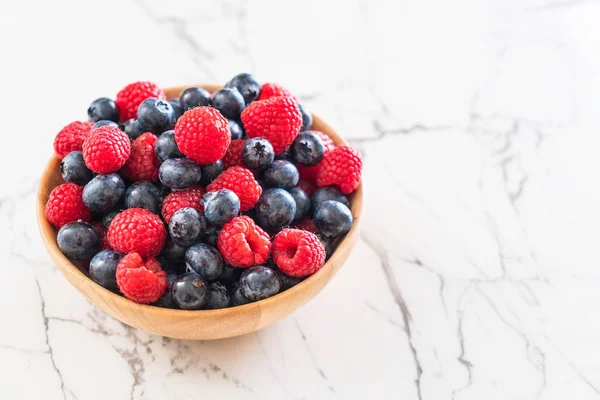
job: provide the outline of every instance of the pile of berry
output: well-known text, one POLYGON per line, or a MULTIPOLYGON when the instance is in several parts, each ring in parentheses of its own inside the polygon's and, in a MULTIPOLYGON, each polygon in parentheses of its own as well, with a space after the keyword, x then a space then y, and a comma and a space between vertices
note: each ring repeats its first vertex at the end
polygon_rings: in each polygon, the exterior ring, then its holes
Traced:
POLYGON ((252 75, 243 73, 236 76, 213 95, 198 86, 185 89, 179 99, 167 100, 163 91, 151 82, 137 82, 124 87, 113 100, 98 98, 88 108, 89 122, 72 122, 58 133, 54 142, 55 153, 62 159, 60 170, 65 182, 50 192, 45 211, 46 219, 58 229, 57 240, 59 248, 67 257, 84 265, 95 282, 138 303, 180 309, 214 309, 240 305, 270 297, 295 285, 321 268, 339 241, 351 228, 353 221, 348 196, 360 183, 362 164, 359 154, 349 146, 338 146, 324 133, 310 129, 313 119, 288 90, 274 83, 260 84, 252 75))

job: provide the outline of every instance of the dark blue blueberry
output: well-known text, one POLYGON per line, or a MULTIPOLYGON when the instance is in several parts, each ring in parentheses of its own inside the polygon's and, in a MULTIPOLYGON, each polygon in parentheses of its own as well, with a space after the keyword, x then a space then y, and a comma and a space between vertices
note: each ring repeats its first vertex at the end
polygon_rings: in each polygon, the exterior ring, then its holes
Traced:
POLYGON ((85 185, 92 179, 94 175, 92 171, 88 169, 84 161, 82 151, 74 151, 67 154, 62 161, 60 165, 60 170, 64 181, 74 183, 81 186, 85 185))
POLYGON ((120 207, 119 207, 103 216, 102 222, 105 227, 107 228, 111 225, 110 224, 116 215, 122 211, 123 211, 124 207, 124 205, 122 210, 120 207))
POLYGON ((327 237, 333 237, 347 233, 351 228, 353 221, 353 217, 348 207, 338 201, 330 200, 322 202, 314 214, 314 221, 320 233, 327 237))
POLYGON ((285 190, 278 188, 266 190, 260 197, 258 202, 254 208, 255 212, 254 217, 259 226, 269 231, 278 231, 283 227, 291 224, 296 213, 296 204, 293 197, 285 190))
POLYGON ((161 253, 167 260, 174 261, 179 261, 183 262, 187 248, 187 247, 180 245, 169 236, 168 236, 166 240, 161 253))
POLYGON ((57 243, 62 253, 69 258, 76 260, 86 260, 91 259, 94 255, 100 251, 101 243, 101 237, 99 232, 90 224, 83 222, 72 222, 61 227, 57 235, 57 243))
POLYGON ((115 102, 108 98, 103 97, 95 100, 91 103, 87 111, 88 115, 89 122, 96 122, 102 120, 108 120, 116 122, 120 121, 119 120, 119 109, 115 102))
POLYGON ((154 184, 158 191, 160 196, 161 200, 165 200, 164 199, 171 191, 168 187, 164 186, 161 182, 154 183, 154 184))
POLYGON ((317 236, 321 242, 322 242, 325 247, 326 255, 326 259, 328 259, 333 253, 335 249, 341 240, 343 236, 333 237, 327 237, 319 233, 317 236))
POLYGON ((203 307, 207 300, 208 287, 206 283, 198 274, 192 273, 186 273, 176 278, 171 285, 172 297, 175 304, 180 308, 186 310, 197 310, 203 307))
POLYGON ((138 181, 130 185, 125 194, 124 202, 126 208, 144 208, 156 214, 160 214, 161 202, 160 192, 152 182, 144 181, 138 181))
POLYGON ((190 187, 197 184, 200 180, 201 176, 201 167, 190 159, 184 158, 175 158, 164 161, 159 168, 159 178, 162 184, 172 189, 182 189, 190 187))
POLYGON ((271 166, 274 160, 274 151, 270 142, 263 138, 253 138, 246 141, 242 149, 242 159, 248 168, 262 170, 271 166))
POLYGON ((225 86, 227 88, 236 88, 240 93, 243 97, 246 105, 250 104, 250 103, 258 98, 260 94, 261 89, 261 85, 254 76, 248 73, 242 73, 237 75, 228 82, 225 86))
POLYGON ((172 128, 175 123, 175 112, 171 104, 165 100, 153 98, 148 98, 141 103, 138 108, 137 117, 138 119, 147 130, 157 135, 172 128))
POLYGON ((291 146, 293 159, 298 163, 311 166, 318 164, 323 158, 325 154, 325 146, 321 138, 316 134, 310 131, 302 131, 297 136, 291 146))
POLYGON ((101 214, 105 214, 112 210, 123 198, 125 194, 125 184, 122 178, 115 173, 104 175, 97 175, 84 187, 83 194, 83 202, 91 211, 101 214))
POLYGON ((155 153, 158 159, 162 162, 172 158, 181 158, 185 156, 181 153, 175 141, 174 134, 174 130, 169 130, 164 132, 159 136, 155 146, 155 153))
POLYGON ((89 266, 89 275, 91 279, 108 290, 115 291, 119 290, 116 279, 116 269, 119 262, 123 257, 123 254, 110 250, 103 250, 96 254, 92 259, 89 266))
POLYGON ((202 166, 201 169, 201 176, 200 185, 206 186, 222 173, 224 169, 224 166, 221 160, 219 160, 214 163, 202 166))
POLYGON ((332 186, 328 187, 320 188, 316 190, 312 197, 311 202, 313 213, 317 210, 321 203, 328 200, 334 200, 340 202, 350 208, 350 204, 347 198, 340 190, 332 186))
POLYGON ((283 152, 278 154, 275 156, 275 160, 291 160, 292 158, 292 154, 291 147, 287 147, 283 152))
POLYGON ((240 288, 245 297, 252 301, 258 301, 272 296, 280 292, 281 286, 281 282, 276 272, 272 269, 265 266, 254 266, 244 271, 240 279, 240 288))
POLYGON ((186 207, 178 210, 174 213, 169 221, 168 228, 171 238, 178 244, 185 247, 190 246, 195 243, 199 242, 200 238, 205 232, 207 226, 205 218, 195 209, 190 207, 186 207))
POLYGON ((140 121, 136 119, 131 119, 124 123, 124 132, 128 135, 131 140, 135 140, 139 136, 147 131, 146 129, 140 121))
POLYGON ((232 140, 241 139, 243 138, 245 133, 243 127, 242 129, 241 123, 239 123, 233 120, 229 119, 228 122, 232 140))
POLYGON ((222 225, 239 215, 240 209, 240 201, 237 195, 233 191, 226 189, 222 189, 220 190, 206 193, 200 203, 204 206, 204 213, 208 222, 213 225, 222 225))
POLYGON ((239 120, 241 112, 245 107, 245 102, 243 97, 236 88, 223 88, 214 93, 212 101, 213 107, 220 111, 223 116, 228 119, 239 120))
POLYGON ((232 307, 239 306, 250 303, 251 302, 243 293, 241 289, 241 287, 237 287, 231 294, 230 303, 232 307))
POLYGON ((196 273, 205 279, 211 281, 217 279, 223 270, 223 260, 217 249, 209 245, 203 243, 199 243, 190 247, 186 252, 185 257, 187 271, 196 273))
POLYGON ((301 282, 305 278, 292 277, 287 275, 280 270, 278 269, 276 270, 275 270, 281 282, 281 287, 280 291, 282 292, 296 285, 301 282))
POLYGON ((180 96, 179 100, 182 108, 184 112, 190 109, 200 106, 207 106, 211 104, 211 100, 210 93, 206 90, 202 88, 196 87, 191 87, 185 89, 180 96))
POLYGON ((228 286, 235 282, 239 281, 239 278, 244 269, 238 268, 228 265, 224 265, 221 275, 216 279, 224 285, 228 286))
POLYGON ((290 195, 294 198, 296 205, 296 211, 294 221, 298 221, 308 215, 310 211, 311 203, 310 197, 299 187, 295 187, 289 191, 290 195))
POLYGON ((285 160, 275 160, 270 167, 265 170, 264 175, 264 179, 269 186, 286 189, 290 189, 296 186, 299 180, 299 174, 297 169, 294 164, 285 160))
POLYGON ((302 125, 301 129, 302 131, 310 129, 311 126, 313 121, 312 114, 303 106, 299 104, 299 106, 302 116, 302 125))
POLYGON ((209 225, 205 233, 204 242, 214 247, 218 246, 217 245, 217 239, 221 229, 220 227, 209 225))
POLYGON ((181 117, 183 113, 183 109, 182 107, 179 99, 171 99, 173 100, 169 100, 169 102, 173 108, 174 109, 175 117, 175 121, 176 121, 181 117))
POLYGON ((172 286, 173 282, 177 279, 179 275, 174 273, 167 273, 168 284, 165 293, 161 297, 161 298, 151 305, 159 307, 168 308, 178 308, 173 298, 172 293, 172 286))
POLYGON ((225 308, 229 306, 230 298, 229 294, 225 286, 218 282, 214 282, 209 285, 207 297, 207 301, 204 308, 207 309, 218 309, 225 308))
POLYGON ((99 120, 101 121, 97 121, 92 127, 91 130, 94 130, 103 126, 113 126, 119 128, 119 126, 116 122, 108 120, 99 120))

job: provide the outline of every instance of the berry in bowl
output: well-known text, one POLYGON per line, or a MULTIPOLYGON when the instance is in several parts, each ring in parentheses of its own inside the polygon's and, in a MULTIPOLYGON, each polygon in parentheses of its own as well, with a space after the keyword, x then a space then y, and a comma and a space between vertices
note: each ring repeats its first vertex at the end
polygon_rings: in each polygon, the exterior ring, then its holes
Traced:
POLYGON ((70 122, 55 136, 53 156, 43 173, 38 194, 38 219, 41 235, 51 257, 63 275, 93 304, 125 324, 159 335, 185 339, 214 339, 236 336, 256 331, 291 314, 321 291, 346 260, 358 236, 357 227, 362 207, 361 156, 319 118, 308 113, 288 90, 274 83, 261 84, 250 74, 238 74, 222 88, 214 85, 162 89, 150 82, 137 82, 124 87, 114 99, 98 98, 88 107, 88 122, 70 122))

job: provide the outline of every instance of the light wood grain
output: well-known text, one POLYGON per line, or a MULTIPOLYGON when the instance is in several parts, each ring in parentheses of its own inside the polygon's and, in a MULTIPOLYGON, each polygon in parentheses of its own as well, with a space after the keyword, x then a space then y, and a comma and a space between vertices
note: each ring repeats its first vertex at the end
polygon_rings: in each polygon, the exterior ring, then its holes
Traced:
MULTIPOLYGON (((293 288, 265 300, 227 309, 191 311, 168 309, 134 303, 105 289, 91 280, 59 251, 56 241, 56 230, 44 217, 44 208, 50 191, 63 182, 59 169, 60 160, 54 155, 48 163, 42 175, 37 198, 37 217, 41 236, 51 258, 63 275, 85 297, 92 303, 108 314, 126 324, 154 334, 175 338, 198 340, 218 339, 241 335, 255 331, 286 317, 302 306, 319 293, 341 267, 347 258, 358 237, 358 228, 362 207, 363 194, 362 185, 350 196, 354 225, 322 269, 293 288)), ((336 145, 347 144, 344 140, 321 119, 313 115, 313 129, 319 130, 330 136, 336 145)), ((178 97, 185 87, 173 87, 165 90, 169 99, 178 97)), ((201 85, 211 92, 219 89, 218 85, 201 85)))

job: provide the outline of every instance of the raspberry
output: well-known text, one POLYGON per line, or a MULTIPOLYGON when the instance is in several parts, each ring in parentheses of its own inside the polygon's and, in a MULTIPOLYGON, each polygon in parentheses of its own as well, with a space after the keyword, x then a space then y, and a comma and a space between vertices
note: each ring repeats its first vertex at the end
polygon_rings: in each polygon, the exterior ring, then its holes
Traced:
POLYGON ((106 174, 114 172, 120 169, 126 162, 130 155, 131 149, 131 144, 127 135, 115 126, 103 126, 96 129, 88 135, 83 143, 82 150, 85 164, 91 170, 99 174, 106 174))
POLYGON ((245 166, 242 157, 242 150, 247 140, 240 139, 238 140, 232 140, 226 153, 222 159, 223 164, 225 169, 234 166, 241 166, 241 167, 245 166))
POLYGON ((297 229, 284 229, 275 236, 273 243, 273 251, 272 258, 281 271, 287 275, 294 277, 305 277, 313 274, 319 270, 324 264, 326 256, 325 247, 315 234, 297 229))
POLYGON ((118 286, 122 293, 129 299, 137 303, 146 304, 152 303, 158 300, 165 292, 167 287, 168 281, 166 273, 161 267, 160 262, 153 258, 151 258, 144 262, 140 254, 134 252, 128 254, 120 260, 116 270, 116 278, 118 286))
POLYGON ((150 132, 146 132, 133 141, 131 145, 131 153, 129 158, 123 167, 121 171, 124 176, 131 181, 135 181, 144 180, 154 182, 158 182, 158 171, 160 166, 160 162, 155 154, 155 146, 158 138, 150 132))
POLYGON ((195 186, 187 189, 172 192, 165 197, 162 206, 162 215, 165 221, 168 223, 172 215, 178 210, 182 208, 191 207, 203 213, 203 206, 199 203, 205 192, 203 188, 199 186, 195 186))
POLYGON ((45 209, 45 216, 48 221, 57 228, 60 228, 68 223, 80 220, 86 222, 90 221, 91 216, 91 212, 85 205, 82 198, 83 188, 73 183, 64 183, 53 189, 49 196, 45 209))
POLYGON ((271 246, 270 240, 268 234, 255 224, 253 220, 246 216, 241 216, 233 219, 225 224, 218 236, 217 243, 218 248, 226 263, 235 267, 246 268, 265 263, 268 259, 271 246))
POLYGON ((201 165, 211 164, 222 158, 225 154, 230 144, 231 139, 228 122, 216 108, 200 106, 192 109, 185 112, 178 120, 175 127, 175 140, 178 146, 179 150, 189 158, 201 165))
POLYGON ((341 190, 344 194, 348 194, 354 191, 360 183, 362 168, 362 160, 360 154, 355 150, 348 146, 339 146, 325 155, 323 161, 319 164, 319 168, 317 174, 317 185, 321 187, 335 184, 339 186, 341 190))
POLYGON ((166 100, 166 97, 162 89, 152 82, 146 82, 142 81, 129 84, 120 91, 118 93, 115 100, 120 112, 121 121, 126 121, 132 118, 136 118, 139 105, 145 100, 149 98, 157 98, 166 100))
POLYGON ((262 137, 268 140, 272 144, 275 154, 281 153, 289 146, 290 146, 298 134, 302 124, 302 116, 298 106, 291 98, 279 96, 262 101, 257 101, 253 102, 242 111, 241 118, 245 128, 247 136, 251 138, 258 137, 262 137))
POLYGON ((291 98, 294 102, 298 103, 298 99, 288 90, 276 83, 264 83, 261 88, 261 91, 258 100, 265 100, 274 97, 278 96, 282 96, 291 98))
POLYGON ((301 230, 307 231, 313 233, 317 233, 318 231, 318 227, 317 229, 316 225, 313 220, 307 217, 298 222, 296 226, 296 227, 301 230))
POLYGON ((54 142, 54 148, 55 152, 60 159, 62 159, 69 153, 73 151, 81 151, 83 142, 90 132, 92 127, 95 124, 88 122, 83 122, 75 121, 62 128, 56 136, 54 142))
POLYGON ((223 189, 228 189, 234 192, 240 200, 240 210, 243 212, 252 208, 258 201, 262 193, 262 188, 255 179, 253 173, 249 170, 242 167, 231 167, 222 173, 206 187, 207 192, 211 192, 223 189))
POLYGON ((306 180, 302 180, 302 179, 298 181, 297 187, 298 187, 304 191, 308 196, 308 197, 312 197, 312 196, 317 189, 317 188, 314 182, 312 181, 306 180))
POLYGON ((144 258, 156 256, 161 250, 164 244, 166 237, 166 232, 162 221, 160 217, 145 209, 139 208, 130 208, 116 215, 110 224, 107 235, 108 241, 112 248, 122 253, 137 252, 144 258))
MULTIPOLYGON (((317 172, 321 163, 313 166, 309 166, 303 165, 298 163, 296 166, 302 179, 312 182, 316 181, 317 172)), ((334 149, 335 145, 332 139, 324 133, 316 130, 309 131, 316 134, 322 139, 325 146, 325 155, 334 149)))

